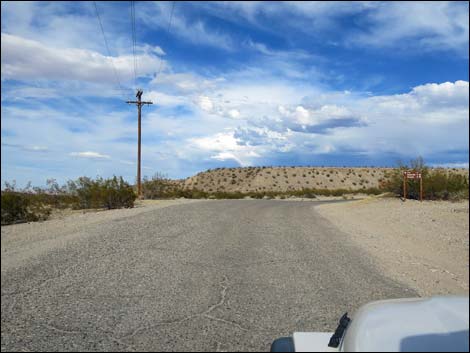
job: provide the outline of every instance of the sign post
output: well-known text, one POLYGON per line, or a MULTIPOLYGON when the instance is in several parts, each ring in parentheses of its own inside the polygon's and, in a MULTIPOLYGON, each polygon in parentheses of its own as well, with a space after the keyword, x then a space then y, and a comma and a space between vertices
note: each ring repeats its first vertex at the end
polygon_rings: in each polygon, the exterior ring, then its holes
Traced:
POLYGON ((406 201, 407 191, 407 179, 419 179, 420 183, 420 195, 419 197, 421 202, 423 199, 423 191, 422 174, 421 172, 411 171, 405 171, 403 175, 403 185, 404 201, 406 201))

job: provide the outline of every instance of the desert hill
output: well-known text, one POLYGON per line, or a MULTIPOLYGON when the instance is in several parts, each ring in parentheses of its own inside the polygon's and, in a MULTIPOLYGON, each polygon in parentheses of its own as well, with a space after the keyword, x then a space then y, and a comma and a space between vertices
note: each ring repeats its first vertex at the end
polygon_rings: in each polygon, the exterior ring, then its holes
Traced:
POLYGON ((388 168, 350 168, 316 167, 246 167, 244 168, 219 168, 199 173, 182 181, 182 188, 187 189, 196 189, 207 192, 263 192, 267 191, 280 192, 308 189, 345 189, 358 190, 378 187, 387 178, 387 172, 392 170, 388 168))
MULTIPOLYGON (((329 190, 344 189, 358 192, 362 189, 377 188, 386 180, 393 168, 353 167, 242 167, 238 168, 218 168, 199 173, 189 178, 178 181, 179 187, 188 190, 196 189, 206 192, 282 192, 306 189, 325 189, 329 190)), ((468 169, 443 169, 449 172, 468 175, 468 169)))

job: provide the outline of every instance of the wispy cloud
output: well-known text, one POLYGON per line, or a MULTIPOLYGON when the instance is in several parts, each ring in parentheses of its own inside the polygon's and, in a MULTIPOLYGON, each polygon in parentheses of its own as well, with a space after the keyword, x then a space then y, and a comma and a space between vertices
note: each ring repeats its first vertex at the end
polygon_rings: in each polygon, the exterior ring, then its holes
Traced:
MULTIPOLYGON (((174 36, 180 38, 193 44, 211 46, 224 50, 231 51, 235 49, 235 43, 231 36, 221 31, 214 27, 209 27, 206 22, 200 19, 188 19, 181 10, 181 6, 187 5, 185 4, 174 3, 177 8, 172 17, 172 32, 174 36)), ((147 4, 152 6, 152 11, 143 11, 139 13, 140 19, 144 21, 147 25, 156 26, 162 29, 167 29, 171 13, 171 4, 168 2, 155 2, 147 4)))
POLYGON ((84 151, 86 152, 73 152, 69 154, 70 156, 83 158, 94 159, 110 159, 110 156, 96 152, 88 151, 84 151))

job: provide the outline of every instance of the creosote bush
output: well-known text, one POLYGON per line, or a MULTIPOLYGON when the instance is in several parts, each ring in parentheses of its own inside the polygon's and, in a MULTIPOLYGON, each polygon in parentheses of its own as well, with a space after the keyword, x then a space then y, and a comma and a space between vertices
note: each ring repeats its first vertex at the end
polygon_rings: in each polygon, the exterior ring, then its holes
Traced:
POLYGON ((50 214, 50 208, 44 206, 40 203, 31 195, 13 191, 2 191, 1 196, 1 224, 4 225, 16 223, 29 222, 43 220, 47 219, 50 214))
POLYGON ((114 176, 113 178, 105 179, 98 177, 94 180, 87 177, 81 177, 74 181, 68 181, 68 187, 72 195, 77 196, 77 202, 73 207, 78 209, 97 208, 105 208, 109 209, 122 208, 133 208, 136 195, 132 187, 121 177, 114 176))
MULTIPOLYGON (((399 195, 403 195, 403 172, 412 170, 421 172, 423 180, 423 195, 425 199, 432 200, 460 200, 469 198, 469 184, 468 175, 463 175, 450 169, 434 168, 430 168, 426 166, 422 157, 416 159, 411 161, 409 165, 401 164, 395 169, 390 171, 383 182, 381 183, 386 190, 399 195)), ((407 198, 419 199, 419 181, 410 179, 407 182, 407 198)))
POLYGON ((59 186, 56 181, 52 179, 47 181, 48 188, 31 187, 30 182, 24 189, 17 189, 15 183, 5 182, 5 186, 1 193, 1 225, 8 224, 26 222, 45 220, 49 217, 53 208, 57 209, 70 208, 76 209, 95 208, 105 208, 109 209, 126 207, 129 208, 134 206, 136 195, 132 187, 120 177, 115 177, 109 179, 105 179, 98 177, 94 180, 87 177, 83 177, 79 178, 75 181, 68 181, 66 185, 59 186))

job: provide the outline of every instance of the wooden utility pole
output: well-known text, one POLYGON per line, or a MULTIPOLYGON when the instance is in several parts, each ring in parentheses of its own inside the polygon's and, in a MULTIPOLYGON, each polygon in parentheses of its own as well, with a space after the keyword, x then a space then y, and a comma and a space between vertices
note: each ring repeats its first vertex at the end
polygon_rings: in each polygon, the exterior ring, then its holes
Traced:
POLYGON ((143 102, 141 101, 141 97, 143 93, 143 91, 139 89, 137 92, 136 97, 137 97, 137 101, 127 101, 128 104, 136 104, 138 109, 138 158, 137 177, 138 197, 142 199, 141 177, 141 111, 142 105, 148 104, 147 105, 153 104, 153 102, 143 102))

